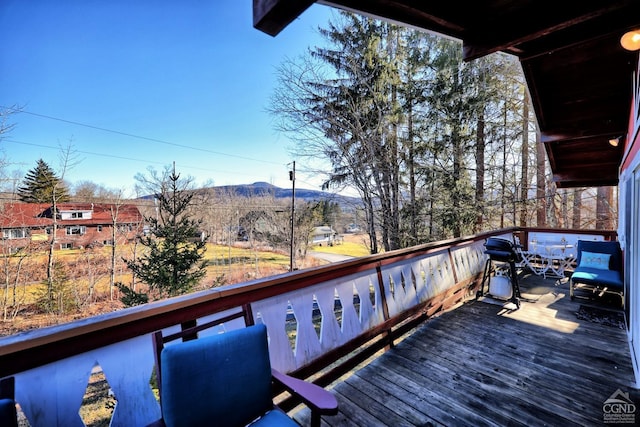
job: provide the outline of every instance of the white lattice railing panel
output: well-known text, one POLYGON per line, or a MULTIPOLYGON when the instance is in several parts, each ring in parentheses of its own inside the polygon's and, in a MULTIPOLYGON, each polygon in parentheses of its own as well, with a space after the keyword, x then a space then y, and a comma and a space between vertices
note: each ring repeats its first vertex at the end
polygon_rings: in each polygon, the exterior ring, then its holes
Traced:
MULTIPOLYGON (((346 277, 343 282, 348 284, 352 284, 358 294, 359 302, 359 322, 362 330, 366 330, 378 325, 384 320, 384 315, 382 309, 382 298, 379 291, 377 273, 374 272, 369 274, 354 275, 346 277)), ((356 330, 345 331, 347 340, 357 335, 356 330)))
POLYGON ((24 372, 16 375, 16 399, 20 404, 22 410, 33 427, 59 425, 83 427, 84 423, 80 417, 79 411, 91 372, 96 362, 93 354, 80 355, 24 372))
MULTIPOLYGON (((331 280, 315 293, 316 302, 321 319, 319 331, 319 341, 321 353, 337 347, 343 343, 341 322, 343 323, 345 304, 349 304, 348 297, 344 305, 337 291, 335 281, 331 280)), ((353 306, 353 297, 351 297, 351 310, 354 311, 353 306)), ((347 305, 347 311, 349 311, 349 305, 347 305)))
POLYGON ((382 269, 383 284, 390 318, 396 315, 407 309, 417 305, 418 301, 412 266, 411 262, 404 262, 393 264, 382 269))
POLYGON ((112 418, 111 425, 141 425, 160 416, 160 408, 149 383, 154 367, 155 361, 153 353, 147 350, 151 345, 151 337, 146 335, 110 346, 108 355, 103 352, 98 356, 98 362, 116 398, 117 402, 112 418), (123 364, 123 359, 129 362, 123 364))
POLYGON ((330 280, 324 283, 252 303, 252 309, 258 322, 264 323, 268 329, 270 352, 273 366, 285 373, 306 365, 321 355, 338 347, 367 329, 381 322, 383 318, 380 308, 377 286, 372 286, 372 280, 378 280, 375 271, 330 280), (354 295, 358 295, 359 305, 359 315, 354 304, 354 295), (370 296, 372 289, 376 294, 375 305, 371 303, 370 296), (342 319, 337 319, 336 310, 342 319))
POLYGON ((144 425, 160 417, 159 405, 149 384, 154 364, 154 359, 150 335, 144 335, 130 340, 124 341, 17 374, 16 379, 16 399, 32 427, 47 426, 85 426, 79 414, 92 370, 97 367, 101 368, 117 400, 111 423, 115 426, 134 425, 144 425))
POLYGON ((268 331, 270 359, 273 367, 284 372, 288 372, 294 369, 296 365, 294 351, 287 332, 287 316, 290 305, 289 300, 291 294, 281 294, 268 299, 259 301, 252 304, 252 309, 256 323, 264 323, 268 331))
POLYGON ((448 251, 445 250, 433 253, 419 261, 421 273, 424 285, 418 288, 418 297, 421 303, 452 287, 455 285, 455 279, 452 273, 448 251))
POLYGON ((451 250, 451 255, 454 260, 458 281, 469 280, 477 274, 483 271, 484 263, 486 259, 483 242, 475 242, 465 246, 455 248, 451 250))
MULTIPOLYGON (((295 337, 294 354, 296 362, 296 367, 302 366, 305 361, 312 360, 321 353, 320 337, 315 331, 315 327, 313 317, 316 299, 315 294, 323 292, 323 285, 311 287, 303 290, 290 293, 290 305, 297 322, 297 332, 295 337)), ((337 322, 331 315, 330 319, 322 318, 320 322, 337 322)))

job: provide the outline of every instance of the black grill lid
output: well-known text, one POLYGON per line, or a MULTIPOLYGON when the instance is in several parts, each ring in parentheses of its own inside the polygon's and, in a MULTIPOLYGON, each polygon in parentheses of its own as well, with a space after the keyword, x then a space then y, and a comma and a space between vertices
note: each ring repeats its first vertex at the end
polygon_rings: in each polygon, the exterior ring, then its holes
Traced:
POLYGON ((489 255, 492 260, 508 262, 514 260, 516 256, 516 253, 514 245, 511 241, 506 239, 494 237, 489 237, 485 243, 485 254, 489 255))
POLYGON ((515 252, 514 245, 512 241, 506 239, 494 237, 489 237, 485 243, 485 246, 487 249, 505 251, 511 252, 515 252))

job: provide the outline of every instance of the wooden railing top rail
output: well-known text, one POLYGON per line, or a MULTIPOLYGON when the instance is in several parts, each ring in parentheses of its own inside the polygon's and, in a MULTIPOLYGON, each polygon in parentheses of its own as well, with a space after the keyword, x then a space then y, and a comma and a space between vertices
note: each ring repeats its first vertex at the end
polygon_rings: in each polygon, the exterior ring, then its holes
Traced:
POLYGON ((514 227, 512 230, 515 232, 534 233, 539 232, 543 233, 580 234, 589 234, 600 235, 604 236, 605 240, 617 240, 617 230, 597 230, 587 229, 589 230, 581 229, 566 229, 535 227, 514 227))
MULTIPOLYGON (((343 277, 376 267, 410 259, 421 255, 457 247, 495 235, 526 230, 522 228, 508 228, 457 239, 435 242, 381 254, 373 255, 319 267, 199 292, 76 321, 62 325, 49 327, 0 338, 0 378, 9 375, 152 332, 167 327, 188 322, 194 319, 288 292, 307 287, 339 277, 343 277)), ((558 232, 552 229, 534 229, 540 231, 558 232)), ((597 231, 597 235, 614 233, 597 231)), ((580 230, 584 234, 590 231, 580 230)))

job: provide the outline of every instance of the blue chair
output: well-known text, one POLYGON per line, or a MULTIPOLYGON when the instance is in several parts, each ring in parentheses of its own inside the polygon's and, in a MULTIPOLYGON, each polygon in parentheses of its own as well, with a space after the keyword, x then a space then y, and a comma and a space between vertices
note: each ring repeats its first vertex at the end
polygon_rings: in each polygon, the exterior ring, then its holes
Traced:
POLYGON ((14 377, 8 377, 0 380, 0 426, 5 427, 17 427, 18 425, 17 418, 16 403, 14 399, 15 381, 14 377))
POLYGON ((577 244, 577 252, 576 267, 569 280, 571 300, 575 298, 575 289, 585 289, 597 294, 602 295, 606 293, 618 295, 621 299, 621 304, 624 309, 624 293, 622 252, 619 242, 615 241, 591 241, 579 240, 577 244))
MULTIPOLYGON (((282 374, 271 368, 269 357, 266 326, 260 324, 224 333, 183 342, 157 349, 161 355, 156 365, 162 415, 162 420, 153 425, 180 426, 244 426, 250 424, 255 427, 268 426, 300 426, 274 404, 272 390, 274 383, 281 385, 289 392, 297 396, 311 409, 313 426, 320 426, 320 416, 337 414, 337 401, 333 394, 314 384, 282 374)), ((157 332, 154 342, 162 345, 163 341, 157 332)))

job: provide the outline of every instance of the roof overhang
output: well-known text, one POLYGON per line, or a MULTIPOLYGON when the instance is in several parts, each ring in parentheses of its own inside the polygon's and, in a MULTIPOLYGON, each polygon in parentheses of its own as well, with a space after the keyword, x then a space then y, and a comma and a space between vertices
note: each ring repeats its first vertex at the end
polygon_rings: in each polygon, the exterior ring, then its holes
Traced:
MULTIPOLYGON (((549 158, 554 180, 558 187, 577 187, 617 185, 629 119, 637 54, 623 49, 618 41, 626 31, 640 27, 640 0, 603 1, 587 0, 570 4, 548 0, 491 0, 469 2, 465 0, 430 1, 410 0, 333 0, 319 3, 395 22, 462 40, 464 59, 468 61, 499 51, 515 55, 520 59, 537 118, 542 140, 549 158), (621 143, 615 148, 608 143, 609 139, 621 137, 621 143)), ((309 0, 254 0, 254 27, 275 36, 314 2, 309 0)))

